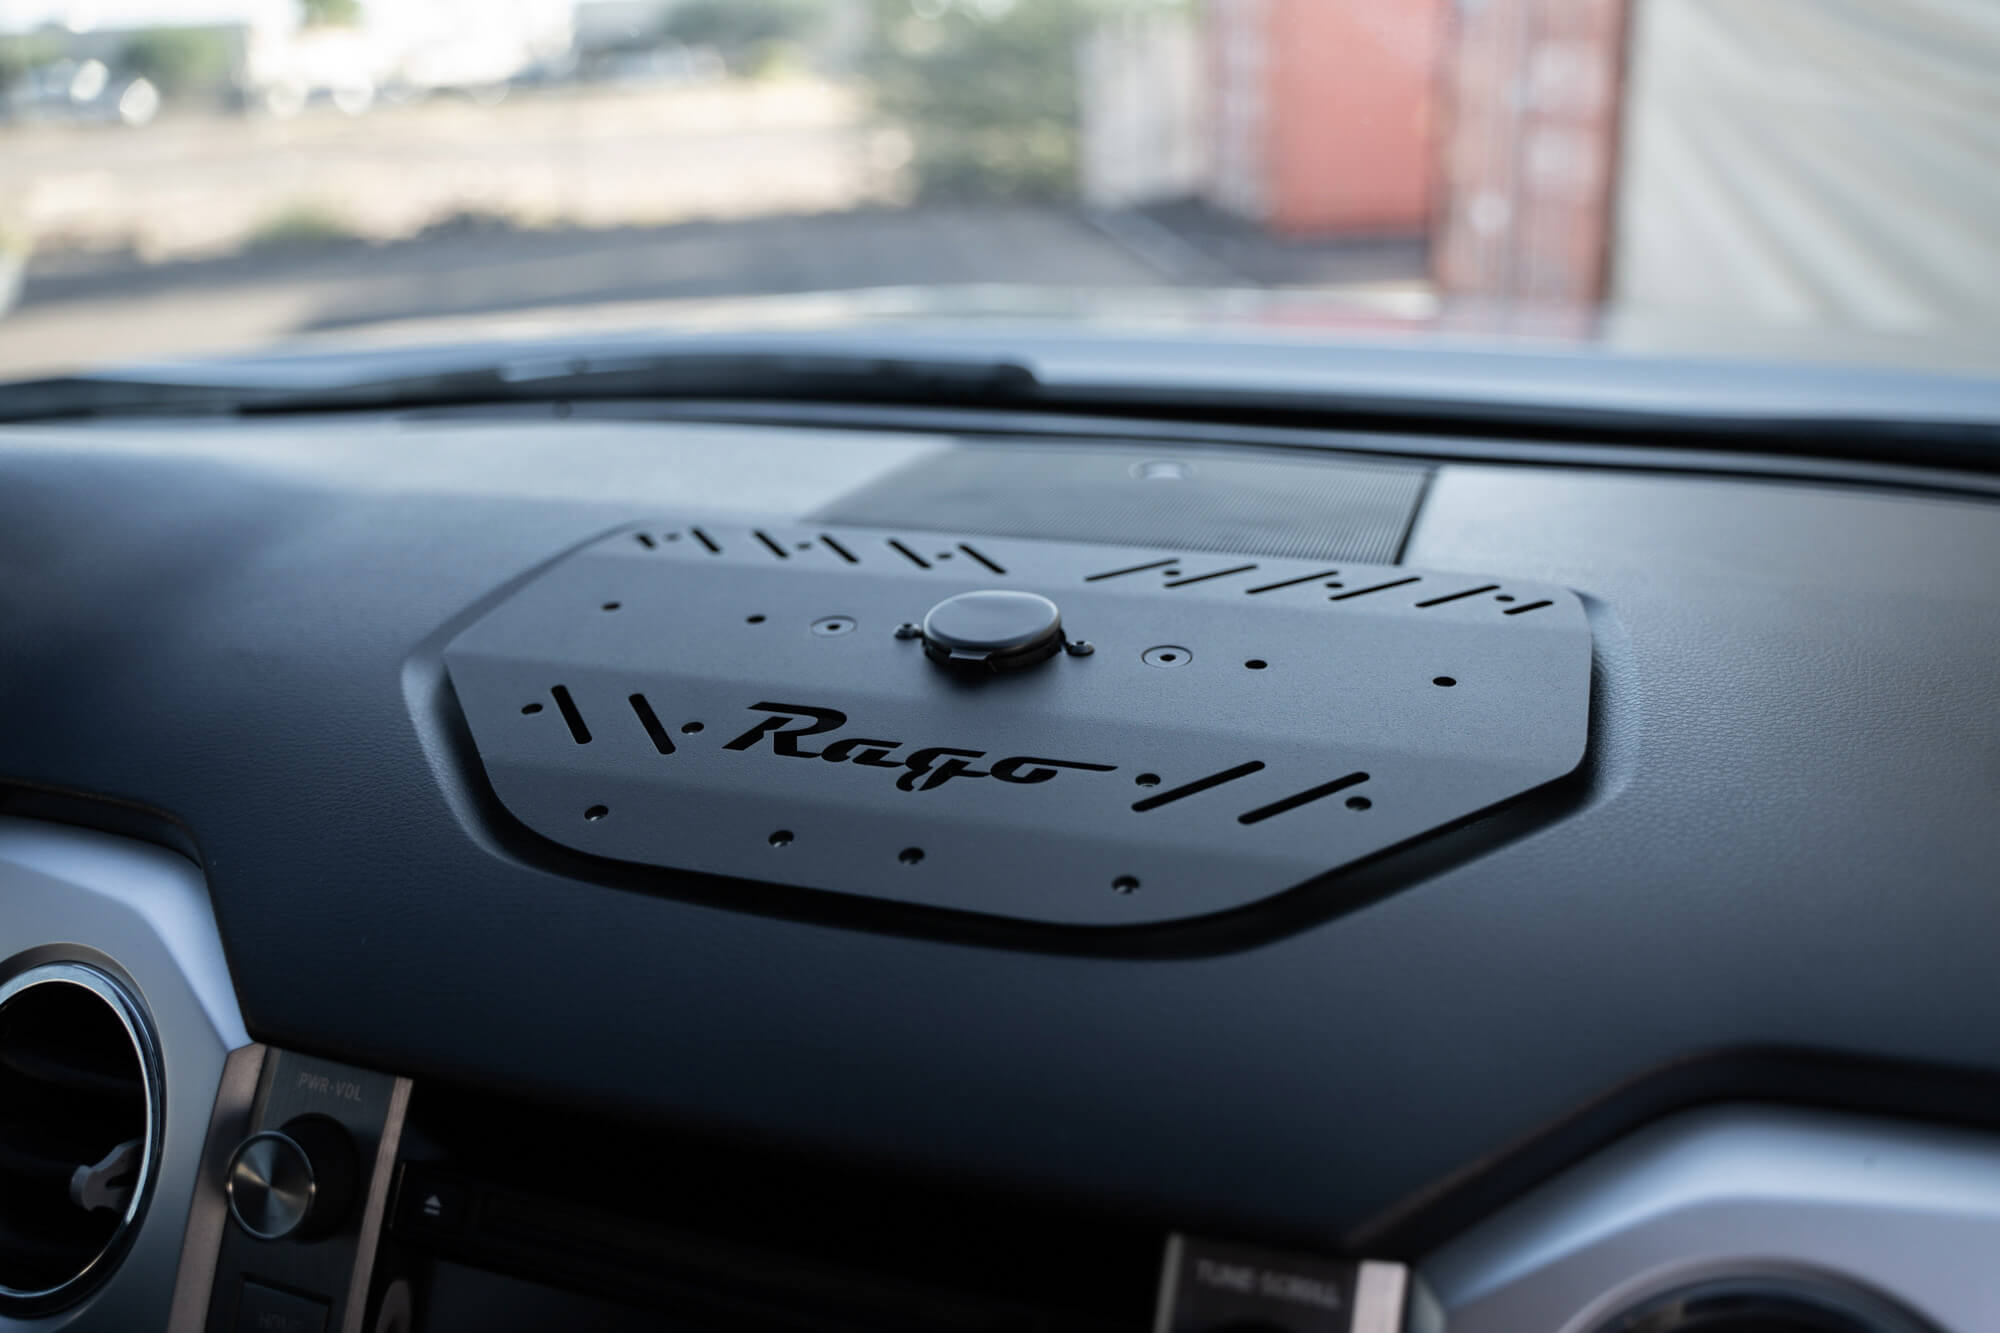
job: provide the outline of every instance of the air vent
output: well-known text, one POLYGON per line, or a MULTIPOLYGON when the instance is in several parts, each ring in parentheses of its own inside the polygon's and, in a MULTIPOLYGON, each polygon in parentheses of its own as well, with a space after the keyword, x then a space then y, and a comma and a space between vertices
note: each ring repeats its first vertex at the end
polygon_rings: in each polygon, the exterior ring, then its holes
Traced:
POLYGON ((59 1309, 80 1299, 112 1272, 142 1214, 153 1171, 160 1125, 160 1096, 153 1042, 142 1012, 122 986, 101 970, 77 964, 55 963, 34 968, 0 984, 0 1314, 29 1315, 59 1309))
POLYGON ((1926 1324, 1880 1297, 1823 1279, 1788 1276, 1780 1278, 1720 1278, 1669 1291, 1646 1301, 1600 1326, 1596 1333, 1931 1333, 1926 1324))

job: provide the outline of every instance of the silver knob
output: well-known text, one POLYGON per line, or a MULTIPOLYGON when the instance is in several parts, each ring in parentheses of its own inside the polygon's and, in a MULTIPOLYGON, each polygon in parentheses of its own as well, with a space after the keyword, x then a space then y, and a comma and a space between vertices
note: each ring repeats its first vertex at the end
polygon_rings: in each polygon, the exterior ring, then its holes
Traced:
POLYGON ((938 663, 954 667, 969 667, 998 673, 1023 669, 1051 658, 1065 643, 1060 611, 1054 603, 1039 595, 1013 590, 986 590, 960 594, 934 605, 920 626, 926 655, 938 663))
POLYGON ((308 1239, 334 1231, 344 1219, 352 1195, 356 1170, 354 1149, 344 1130, 326 1117, 313 1116, 291 1121, 281 1130, 268 1130, 251 1135, 239 1145, 230 1159, 225 1185, 229 1208, 238 1225, 257 1240, 308 1239))

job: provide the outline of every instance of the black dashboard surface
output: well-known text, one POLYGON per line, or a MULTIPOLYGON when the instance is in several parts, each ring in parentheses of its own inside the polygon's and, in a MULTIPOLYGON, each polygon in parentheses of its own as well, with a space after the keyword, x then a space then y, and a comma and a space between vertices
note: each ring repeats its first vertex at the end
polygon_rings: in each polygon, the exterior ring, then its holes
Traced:
POLYGON ((561 552, 663 508, 808 514, 952 445, 944 437, 635 423, 480 424, 354 417, 233 424, 12 429, 0 435, 0 782, 133 803, 171 816, 200 852, 251 1034, 359 1064, 1047 1190, 1169 1218, 1350 1245, 1393 1243, 1397 1227, 1483 1170, 1560 1123, 1597 1138, 1677 1097, 1769 1095, 1816 1077, 1840 1096, 1974 1117, 2000 1082, 1992 943, 2000 932, 2000 514, 1985 501, 1818 485, 1546 467, 1445 464, 1433 476, 1402 557, 1414 567, 1487 569, 1576 589, 1590 610, 1596 647, 1590 754, 1579 774, 1495 816, 1289 898, 1284 921, 1085 940, 823 914, 754 889, 577 873, 536 854, 464 773, 436 651, 468 616, 561 552))

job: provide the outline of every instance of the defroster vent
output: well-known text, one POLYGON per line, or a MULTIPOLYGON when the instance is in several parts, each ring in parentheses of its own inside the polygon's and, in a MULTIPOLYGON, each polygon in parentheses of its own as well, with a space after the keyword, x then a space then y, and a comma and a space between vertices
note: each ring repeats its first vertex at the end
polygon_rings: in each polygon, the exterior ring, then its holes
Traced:
POLYGON ((0 983, 0 1315, 33 1315, 71 1305, 97 1286, 114 1269, 142 1215, 157 1156, 161 1109, 155 1045, 142 1010, 122 985, 97 967, 51 962, 0 983))

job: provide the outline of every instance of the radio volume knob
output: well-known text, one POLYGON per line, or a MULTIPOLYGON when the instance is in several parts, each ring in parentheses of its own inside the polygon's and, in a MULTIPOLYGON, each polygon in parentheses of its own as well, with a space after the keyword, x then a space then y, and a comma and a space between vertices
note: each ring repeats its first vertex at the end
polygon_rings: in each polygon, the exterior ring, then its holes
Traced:
POLYGON ((924 618, 921 628, 926 656, 942 665, 1005 672, 1023 669, 1050 659, 1064 644, 1061 614, 1055 603, 1037 594, 1008 590, 986 590, 960 594, 936 604, 924 618))
POLYGON ((238 1225, 257 1240, 312 1239, 335 1232, 349 1213, 359 1172, 357 1155, 347 1132, 329 1118, 315 1115, 296 1118, 279 1129, 252 1134, 237 1147, 229 1162, 225 1185, 229 1208, 238 1225))

